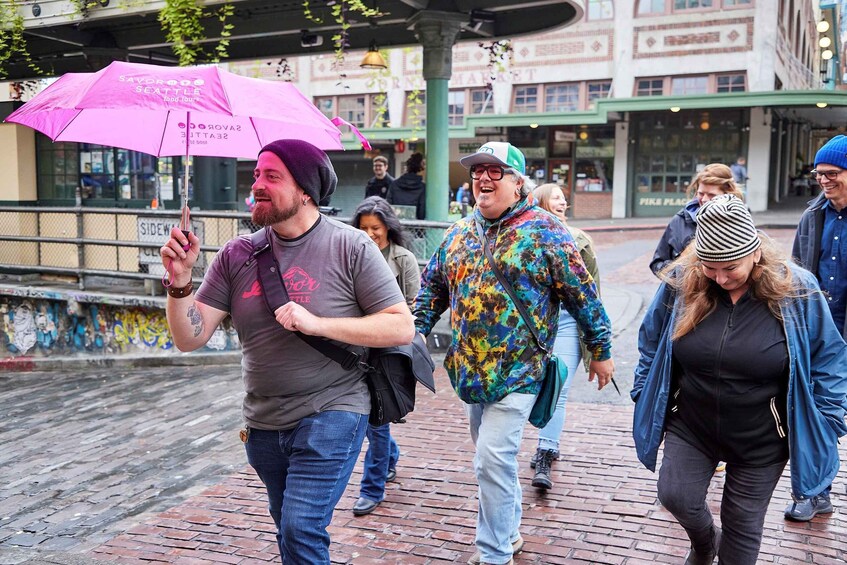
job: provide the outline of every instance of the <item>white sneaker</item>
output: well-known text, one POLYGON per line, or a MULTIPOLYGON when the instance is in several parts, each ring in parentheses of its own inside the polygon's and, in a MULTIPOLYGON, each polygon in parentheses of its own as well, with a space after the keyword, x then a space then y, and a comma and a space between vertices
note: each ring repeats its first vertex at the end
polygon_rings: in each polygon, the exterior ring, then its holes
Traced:
MULTIPOLYGON (((520 535, 516 540, 512 542, 513 555, 521 551, 524 544, 523 538, 520 535)), ((471 565, 482 565, 481 558, 481 553, 478 551, 469 559, 468 564, 471 565)), ((510 560, 507 565, 511 565, 514 560, 510 560)))

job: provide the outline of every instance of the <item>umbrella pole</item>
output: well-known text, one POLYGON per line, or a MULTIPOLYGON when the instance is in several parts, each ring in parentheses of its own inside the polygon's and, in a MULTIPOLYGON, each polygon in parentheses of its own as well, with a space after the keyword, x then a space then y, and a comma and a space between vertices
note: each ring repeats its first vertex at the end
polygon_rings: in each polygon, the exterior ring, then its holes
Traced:
POLYGON ((189 197, 188 191, 189 173, 190 166, 189 159, 190 135, 190 110, 186 115, 186 148, 184 166, 184 177, 182 185, 182 209, 180 229, 187 235, 190 230, 190 214, 188 201, 189 197))

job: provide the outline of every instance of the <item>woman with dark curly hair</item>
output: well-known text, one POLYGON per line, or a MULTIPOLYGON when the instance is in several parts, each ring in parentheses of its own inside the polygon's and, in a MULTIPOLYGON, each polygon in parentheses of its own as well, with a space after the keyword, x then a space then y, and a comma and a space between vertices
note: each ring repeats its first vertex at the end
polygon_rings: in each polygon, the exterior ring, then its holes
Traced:
MULTIPOLYGON (((386 200, 378 196, 371 196, 362 201, 355 211, 351 225, 365 232, 376 243, 388 263, 407 302, 411 306, 420 288, 420 271, 415 256, 403 246, 404 241, 401 224, 393 210, 386 200)), ((390 434, 390 424, 375 427, 368 424, 367 435, 369 444, 365 459, 359 498, 353 506, 353 514, 359 516, 369 514, 380 504, 384 497, 385 483, 393 481, 396 476, 396 466, 400 454, 398 446, 390 434)))

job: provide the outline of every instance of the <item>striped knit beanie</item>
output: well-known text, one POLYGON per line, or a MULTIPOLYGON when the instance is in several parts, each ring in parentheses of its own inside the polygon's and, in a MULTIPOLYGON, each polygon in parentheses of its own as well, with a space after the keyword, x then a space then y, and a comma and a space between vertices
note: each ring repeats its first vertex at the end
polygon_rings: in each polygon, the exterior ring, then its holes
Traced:
POLYGON ((697 221, 695 245, 695 252, 700 260, 716 262, 734 261, 751 253, 760 247, 761 242, 751 216, 743 202, 734 195, 725 194, 712 199, 701 206, 696 216, 697 221))

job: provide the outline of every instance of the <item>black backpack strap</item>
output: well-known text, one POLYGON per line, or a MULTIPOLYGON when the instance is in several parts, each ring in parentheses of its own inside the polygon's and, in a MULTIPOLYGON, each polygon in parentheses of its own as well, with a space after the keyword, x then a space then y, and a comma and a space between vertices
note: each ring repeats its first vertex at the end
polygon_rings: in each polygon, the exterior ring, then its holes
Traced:
MULTIPOLYGON (((269 311, 275 318, 275 310, 289 301, 270 243, 268 232, 269 227, 265 227, 251 235, 253 250, 247 263, 255 259, 257 264, 259 278, 262 289, 262 294, 269 311)), ((294 334, 303 341, 332 360, 338 363, 346 370, 351 370, 355 368, 366 371, 371 369, 359 354, 336 345, 321 337, 308 335, 295 330, 294 334)))

